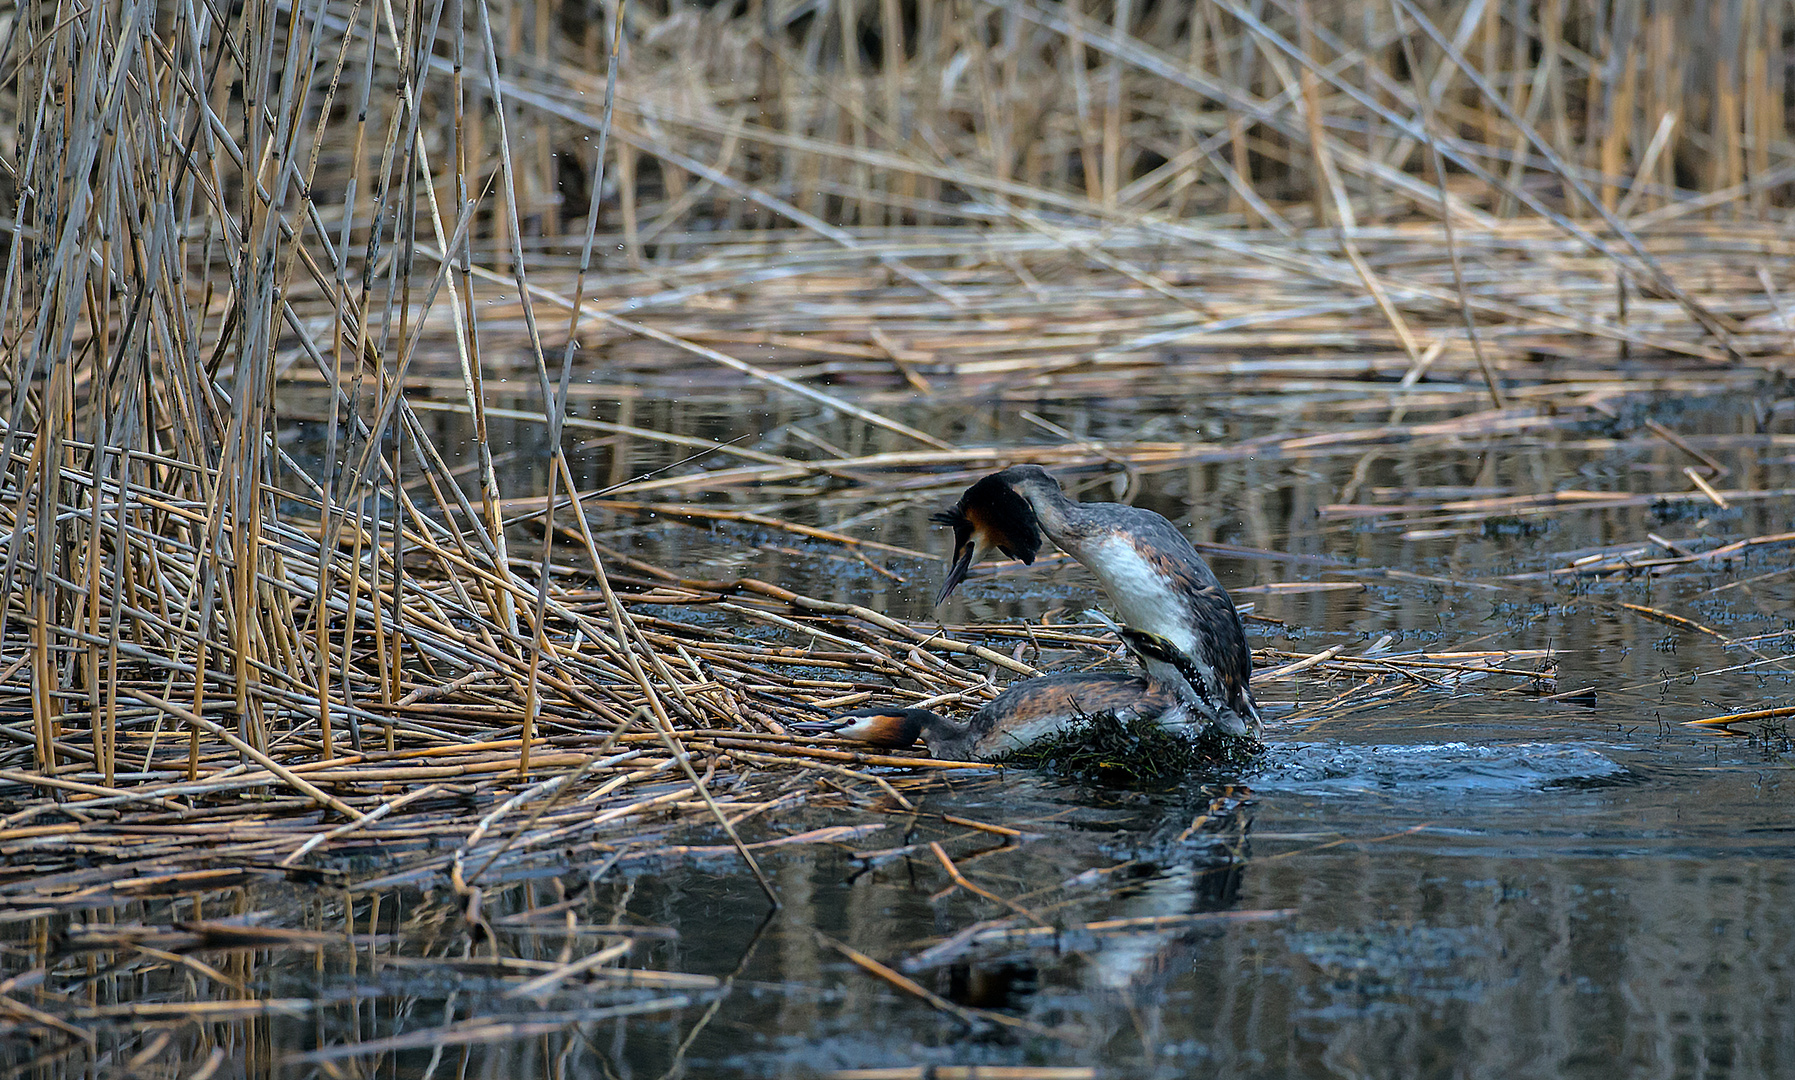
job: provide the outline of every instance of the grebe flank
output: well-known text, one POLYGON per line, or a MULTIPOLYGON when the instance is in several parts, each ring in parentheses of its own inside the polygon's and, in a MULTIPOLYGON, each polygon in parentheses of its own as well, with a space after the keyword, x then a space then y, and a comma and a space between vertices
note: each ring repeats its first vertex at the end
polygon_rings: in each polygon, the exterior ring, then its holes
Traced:
POLYGON ((962 724, 926 709, 893 707, 862 708, 846 712, 830 720, 799 722, 788 727, 798 733, 830 735, 889 749, 911 748, 920 738, 932 755, 943 760, 985 760, 1024 748, 1038 740, 1060 732, 1079 719, 1101 713, 1112 713, 1124 723, 1143 718, 1169 728, 1193 727, 1205 721, 1189 709, 1179 693, 1165 685, 1133 675, 1103 672, 1054 674, 1015 682, 962 724))

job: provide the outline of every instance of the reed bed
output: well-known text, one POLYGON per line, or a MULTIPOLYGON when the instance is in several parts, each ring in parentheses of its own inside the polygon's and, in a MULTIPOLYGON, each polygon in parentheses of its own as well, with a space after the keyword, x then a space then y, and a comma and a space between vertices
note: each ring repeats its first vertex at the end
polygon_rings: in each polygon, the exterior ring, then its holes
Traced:
MULTIPOLYGON (((1061 664, 1114 662, 1115 646, 1091 625, 941 628, 744 577, 716 580, 611 548, 593 523, 641 514, 752 526, 828 545, 883 574, 882 559, 930 557, 806 520, 793 507, 846 489, 895 501, 939 498, 1017 452, 914 426, 913 409, 1086 397, 1231 400, 1244 413, 1303 402, 1299 430, 1250 439, 1101 442, 1040 421, 1043 464, 1144 473, 1210 460, 1364 454, 1380 446, 1564 438, 1656 441, 1687 455, 1687 482, 1645 498, 1720 505, 1790 494, 1727 484, 1707 442, 1629 419, 1632 398, 1750 390, 1786 375, 1795 323, 1785 36, 1795 6, 1772 0, 1702 5, 1460 2, 1044 5, 1021 0, 803 5, 388 6, 326 1, 308 5, 23 7, 5 30, 0 100, 17 119, 0 185, 0 365, 10 386, 0 467, 6 605, 0 611, 1 919, 277 880, 339 881, 327 855, 408 854, 396 876, 449 880, 477 922, 479 880, 545 859, 648 857, 671 836, 643 821, 706 821, 752 867, 740 825, 819 791, 862 805, 909 805, 879 767, 937 765, 785 737, 790 718, 880 700, 973 705, 1038 665, 1018 658, 1022 635, 1061 664), (625 407, 698 385, 726 396, 766 395, 856 426, 864 445, 844 449, 801 429, 768 446, 645 427, 625 407), (623 438, 703 461, 590 481, 569 444, 623 438), (490 431, 498 423, 541 426, 543 449, 524 490, 507 490, 490 431), (442 412, 469 426, 466 446, 435 439, 442 412), (315 455, 289 448, 299 424, 319 434, 315 455), (702 627, 667 616, 689 607, 719 616, 702 627)), ((1338 696, 1424 692, 1494 677, 1508 691, 1554 694, 1535 653, 1353 658, 1322 652, 1259 655, 1268 680, 1333 679, 1338 696)), ((1356 482, 1322 513, 1432 531, 1617 503, 1602 493, 1428 501, 1362 492, 1356 482)), ((1666 573, 1730 555, 1656 540, 1545 574, 1666 573)), ((1766 394, 1758 438, 1779 446, 1786 403, 1766 394)), ((1312 587, 1355 587, 1363 567, 1312 587)))

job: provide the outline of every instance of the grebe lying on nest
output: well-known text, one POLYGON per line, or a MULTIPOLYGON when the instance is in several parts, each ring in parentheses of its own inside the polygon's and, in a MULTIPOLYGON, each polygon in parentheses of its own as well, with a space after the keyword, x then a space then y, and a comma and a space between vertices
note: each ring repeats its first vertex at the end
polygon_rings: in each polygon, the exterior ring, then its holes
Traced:
POLYGON ((1120 673, 1068 673, 1016 681, 963 724, 921 708, 864 708, 846 712, 833 719, 795 723, 789 729, 800 733, 829 735, 889 749, 911 748, 920 738, 934 757, 949 760, 984 760, 1022 749, 1041 739, 1064 731, 1075 721, 1100 714, 1112 714, 1124 724, 1141 718, 1171 728, 1193 726, 1203 723, 1172 689, 1148 679, 1120 673))

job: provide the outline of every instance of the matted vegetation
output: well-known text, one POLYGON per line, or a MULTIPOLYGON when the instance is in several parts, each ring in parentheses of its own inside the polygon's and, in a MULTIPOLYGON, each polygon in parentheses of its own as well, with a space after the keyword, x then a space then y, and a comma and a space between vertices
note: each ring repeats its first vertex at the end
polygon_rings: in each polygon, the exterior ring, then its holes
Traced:
POLYGON ((1102 712, 1083 717, 1065 730, 1004 755, 1003 764, 1039 769, 1073 781, 1142 790, 1168 790, 1190 783, 1201 769, 1236 771, 1251 765, 1265 749, 1253 738, 1206 729, 1198 735, 1168 730, 1150 721, 1136 719, 1124 721, 1112 713, 1102 712))

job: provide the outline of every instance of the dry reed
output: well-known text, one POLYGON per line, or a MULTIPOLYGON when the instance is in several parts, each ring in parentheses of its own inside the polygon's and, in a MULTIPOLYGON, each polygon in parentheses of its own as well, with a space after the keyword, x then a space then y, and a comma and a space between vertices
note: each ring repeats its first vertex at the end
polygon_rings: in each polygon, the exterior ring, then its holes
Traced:
MULTIPOLYGON (((872 800, 903 797, 856 769, 897 759, 781 738, 786 717, 887 696, 978 701, 993 669, 1034 670, 1000 649, 1004 631, 948 632, 750 580, 711 582, 608 550, 591 527, 597 510, 752 524, 842 546, 861 561, 902 551, 782 515, 705 505, 698 493, 902 484, 905 500, 947 491, 1011 451, 957 445, 889 416, 903 399, 1327 392, 1312 433, 1225 444, 1067 441, 1037 460, 1144 473, 1226 458, 1298 459, 1473 437, 1516 440, 1612 418, 1629 394, 1748 387, 1786 365, 1795 319, 1785 218, 1795 174, 1785 107, 1787 2, 1496 4, 1488 1, 1052 6, 1017 0, 701 8, 617 3, 589 11, 454 5, 25 6, 5 33, 0 100, 17 120, 1 185, 0 365, 11 387, 0 466, 6 604, 0 611, 0 690, 14 703, 0 760, 15 807, 0 822, 8 912, 60 910, 137 892, 298 873, 313 852, 463 836, 458 853, 412 863, 403 874, 455 873, 472 906, 479 879, 550 845, 604 845, 605 827, 672 809, 732 827, 782 797, 718 793, 732 774, 777 765, 872 800), (792 396, 884 434, 865 454, 809 441, 786 454, 653 430, 621 414, 650 380, 721 369, 726 386, 792 396), (578 485, 563 442, 597 437, 647 440, 733 462, 578 485), (504 491, 489 432, 497 422, 541 424, 547 462, 531 490, 504 491), (666 605, 708 605, 789 645, 659 619, 666 605), (317 461, 291 453, 281 437, 300 418, 325 428, 317 461), (129 851, 91 831, 121 817, 161 831, 129 851), (75 866, 77 849, 139 866, 130 883, 75 866), (432 410, 465 414, 472 444, 439 446, 432 410), (236 818, 229 843, 187 831, 215 815, 236 818), (615 422, 569 406, 616 401, 615 422), (498 409, 522 385, 534 408, 498 409)), ((1618 502, 1609 495, 1355 503, 1351 491, 1323 513, 1396 519, 1409 530, 1618 502)), ((1542 681, 1491 657, 1260 657, 1412 690, 1491 675, 1542 681)), ((1729 488, 1697 442, 1657 432, 1689 452, 1688 486, 1656 496, 1729 503, 1788 493, 1729 488)), ((1554 574, 1658 573, 1727 554, 1575 562, 1554 574)), ((1108 655, 1101 637, 1065 628, 1062 645, 1094 662, 1108 655)))

